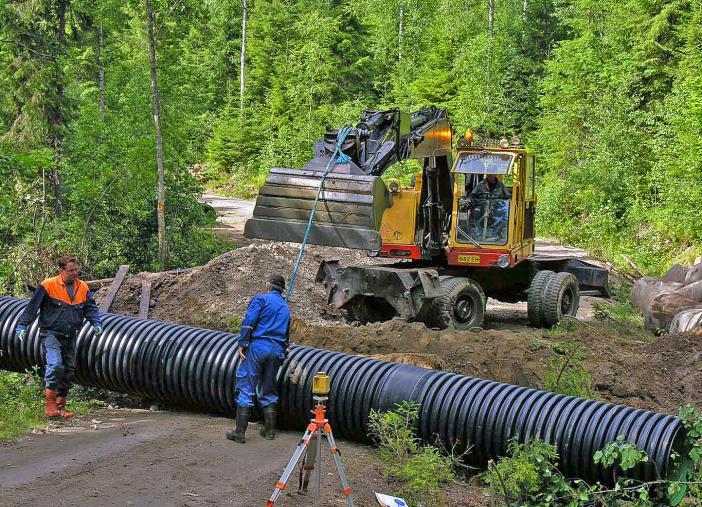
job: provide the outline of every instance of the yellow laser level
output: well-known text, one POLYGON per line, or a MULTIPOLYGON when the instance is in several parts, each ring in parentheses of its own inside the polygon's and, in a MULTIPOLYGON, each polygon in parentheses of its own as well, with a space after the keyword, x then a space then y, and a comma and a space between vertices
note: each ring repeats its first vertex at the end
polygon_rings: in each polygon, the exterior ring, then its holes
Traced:
POLYGON ((315 395, 321 396, 325 396, 329 394, 330 388, 330 379, 326 372, 322 371, 318 371, 315 375, 313 379, 312 392, 315 395))

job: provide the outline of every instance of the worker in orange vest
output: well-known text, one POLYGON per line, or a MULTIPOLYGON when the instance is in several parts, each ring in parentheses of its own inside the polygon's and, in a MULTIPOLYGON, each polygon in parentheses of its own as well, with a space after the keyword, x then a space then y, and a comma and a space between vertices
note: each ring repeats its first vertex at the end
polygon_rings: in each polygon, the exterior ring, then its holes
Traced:
POLYGON ((68 392, 74 380, 75 364, 75 351, 77 334, 86 318, 93 327, 95 335, 99 336, 103 330, 100 315, 93 296, 86 283, 78 279, 79 261, 74 257, 67 254, 58 259, 59 275, 45 280, 38 286, 20 318, 16 331, 16 337, 22 341, 26 338, 29 327, 38 314, 42 354, 45 360, 45 414, 50 417, 61 416, 67 418, 75 416, 65 408, 68 392))

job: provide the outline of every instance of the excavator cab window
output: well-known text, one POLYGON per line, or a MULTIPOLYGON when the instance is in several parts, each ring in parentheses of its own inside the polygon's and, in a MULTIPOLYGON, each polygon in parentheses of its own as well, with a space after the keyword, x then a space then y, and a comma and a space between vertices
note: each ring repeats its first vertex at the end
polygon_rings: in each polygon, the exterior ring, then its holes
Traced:
POLYGON ((510 210, 511 187, 504 184, 505 182, 510 183, 511 179, 490 175, 490 177, 479 177, 477 183, 472 183, 478 175, 468 174, 454 174, 458 181, 458 188, 465 189, 463 195, 458 196, 458 220, 456 226, 456 241, 460 243, 473 244, 488 244, 505 245, 507 238, 510 210))
POLYGON ((511 171, 515 158, 515 153, 484 150, 460 153, 453 171, 458 183, 458 188, 463 190, 463 195, 458 195, 458 220, 456 226, 456 242, 478 245, 483 244, 505 245, 507 241, 511 199, 513 187, 513 179, 511 171))

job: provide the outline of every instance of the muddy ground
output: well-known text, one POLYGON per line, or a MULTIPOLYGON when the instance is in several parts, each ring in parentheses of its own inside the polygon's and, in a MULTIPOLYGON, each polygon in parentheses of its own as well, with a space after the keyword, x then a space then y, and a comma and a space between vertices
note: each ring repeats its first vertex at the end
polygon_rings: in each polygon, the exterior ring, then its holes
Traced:
MULTIPOLYGON (((171 506, 186 507, 223 505, 241 507, 263 506, 302 435, 283 431, 275 441, 264 440, 257 434, 258 424, 250 425, 247 445, 239 445, 224 439, 223 434, 231 422, 224 418, 200 414, 121 409, 100 411, 87 418, 67 424, 53 425, 47 434, 33 435, 0 445, 0 506, 171 506)), ((388 491, 388 486, 382 478, 381 463, 377 455, 361 445, 339 440, 347 473, 358 506, 376 505, 371 491, 388 491)), ((321 497, 316 499, 312 490, 305 497, 297 494, 298 474, 294 474, 277 505, 295 507, 314 505, 344 506, 331 459, 324 456, 321 497)), ((481 488, 471 487, 467 497, 465 488, 455 485, 447 490, 447 503, 454 505, 482 505, 481 488)))
MULTIPOLYGON (((653 337, 642 330, 607 319, 595 320, 597 301, 585 297, 578 317, 582 322, 569 332, 552 332, 528 328, 525 304, 507 305, 490 301, 484 330, 478 332, 436 331, 419 324, 395 320, 366 326, 347 325, 341 312, 326 307, 324 289, 314 281, 319 262, 326 257, 341 257, 343 263, 378 263, 361 252, 311 246, 307 250, 291 303, 294 318, 293 339, 296 343, 366 355, 532 387, 542 387, 543 375, 557 341, 578 341, 587 355, 585 363, 599 399, 670 413, 686 402, 702 405, 702 338, 689 336, 653 337)), ((248 444, 239 447, 221 437, 231 421, 218 417, 186 413, 110 410, 56 429, 47 435, 33 435, 0 446, 0 505, 262 505, 301 435, 285 431, 275 443, 262 440, 252 425, 248 444)), ((251 206, 237 201, 211 199, 213 204, 224 217, 219 232, 241 246, 189 273, 139 273, 128 278, 118 294, 112 312, 137 315, 142 282, 152 282, 150 318, 225 330, 237 330, 250 297, 263 289, 264 278, 273 271, 289 275, 298 251, 295 245, 242 240, 243 214, 251 206)), ((371 448, 342 441, 343 457, 350 481, 357 492, 357 505, 374 505, 372 490, 393 494, 393 485, 384 481, 378 456, 371 448)), ((292 486, 281 505, 341 505, 334 475, 325 475, 325 496, 318 500, 297 497, 292 486)), ((454 506, 487 505, 480 486, 449 486, 445 503, 454 506)), ((565 248, 556 245, 545 245, 560 254, 565 248)), ((585 252, 565 249, 571 255, 583 257, 585 252)), ((105 288, 98 293, 98 300, 106 294, 105 288)))

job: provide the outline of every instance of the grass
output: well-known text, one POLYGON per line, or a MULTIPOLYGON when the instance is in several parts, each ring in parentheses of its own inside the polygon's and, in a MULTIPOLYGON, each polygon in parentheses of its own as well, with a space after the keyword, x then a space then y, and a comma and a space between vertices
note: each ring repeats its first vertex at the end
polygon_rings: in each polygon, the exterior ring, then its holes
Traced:
MULTIPOLYGON (((44 414, 44 390, 38 370, 25 373, 20 373, 0 371, 0 441, 10 440, 16 437, 31 432, 35 427, 44 430, 50 421, 44 414)), ((102 406, 102 402, 97 401, 88 396, 83 394, 81 389, 77 387, 72 391, 73 397, 69 397, 66 408, 80 416, 86 416, 96 408, 102 406)))

